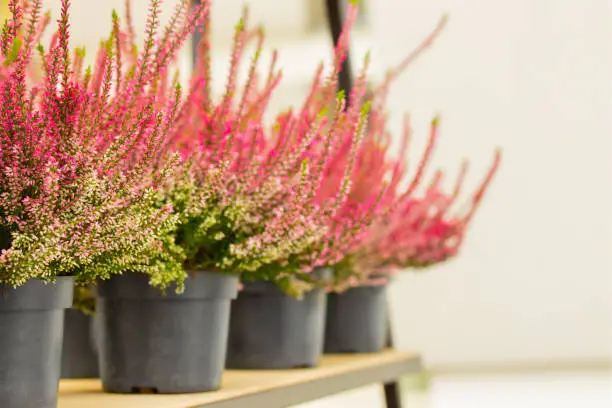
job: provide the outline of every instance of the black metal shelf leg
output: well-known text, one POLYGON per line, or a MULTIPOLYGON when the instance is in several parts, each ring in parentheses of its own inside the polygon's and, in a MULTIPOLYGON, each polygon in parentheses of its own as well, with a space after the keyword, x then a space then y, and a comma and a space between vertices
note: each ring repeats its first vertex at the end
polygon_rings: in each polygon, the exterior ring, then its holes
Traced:
MULTIPOLYGON (((384 392, 386 407, 389 408, 402 408, 401 391, 399 381, 395 380, 384 384, 384 392)), ((390 315, 389 306, 388 304, 387 311, 387 347, 392 348, 394 347, 392 332, 391 320, 390 315)))
MULTIPOLYGON (((346 0, 325 0, 328 20, 328 23, 334 46, 338 41, 343 28, 346 0)), ((338 80, 338 90, 344 91, 347 96, 349 95, 353 84, 350 56, 350 49, 342 65, 338 80)))

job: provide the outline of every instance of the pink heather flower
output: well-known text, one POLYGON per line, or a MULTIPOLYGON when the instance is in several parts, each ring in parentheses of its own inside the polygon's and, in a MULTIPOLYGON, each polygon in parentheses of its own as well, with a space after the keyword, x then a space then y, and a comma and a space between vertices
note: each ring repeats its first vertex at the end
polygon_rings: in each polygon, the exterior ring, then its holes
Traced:
POLYGON ((413 61, 430 46, 445 25, 444 17, 433 32, 395 69, 390 71, 385 81, 372 92, 369 125, 362 148, 357 158, 355 174, 348 200, 358 203, 372 202, 375 193, 371 190, 386 182, 387 188, 380 199, 374 222, 362 235, 363 239, 350 249, 336 266, 335 290, 342 290, 356 285, 385 283, 387 276, 405 268, 419 268, 442 262, 456 256, 463 242, 468 225, 481 201, 484 194, 500 164, 501 152, 496 150, 494 161, 483 182, 473 195, 468 210, 461 212, 451 211, 458 198, 467 170, 467 162, 463 164, 453 190, 448 193, 443 191, 440 185, 443 172, 437 171, 424 193, 419 192, 425 171, 429 163, 437 140, 438 120, 432 121, 428 144, 419 162, 414 166, 409 166, 407 158, 411 134, 409 122, 406 117, 398 158, 391 153, 391 135, 387 129, 387 116, 385 110, 386 97, 391 83, 413 61))
MULTIPOLYGON (((177 104, 173 98, 156 98, 153 106, 174 106, 176 114, 171 125, 164 129, 166 136, 152 160, 156 168, 162 167, 177 152, 184 159, 184 166, 169 179, 161 182, 165 203, 171 203, 179 220, 174 243, 185 253, 185 269, 213 269, 239 273, 246 279, 287 280, 283 277, 309 273, 313 268, 334 263, 356 242, 362 228, 372 220, 378 199, 363 203, 349 203, 348 196, 362 137, 366 127, 367 104, 363 101, 365 75, 347 102, 344 95, 336 95, 337 75, 348 48, 348 33, 356 18, 356 7, 350 5, 345 31, 336 49, 332 74, 324 81, 321 69, 315 77, 311 94, 300 109, 279 114, 271 127, 264 126, 262 120, 268 102, 282 75, 276 69, 276 55, 272 58, 267 74, 262 75, 258 70, 264 33, 259 29, 252 30, 247 26, 248 16, 246 12, 237 27, 225 92, 219 101, 213 101, 209 91, 210 75, 210 50, 207 18, 197 19, 205 25, 195 68, 186 91, 177 104), (239 85, 237 75, 246 44, 255 41, 257 50, 251 61, 246 82, 239 85)), ((146 98, 141 105, 124 106, 125 113, 109 117, 105 127, 115 127, 120 131, 125 120, 148 106, 146 98)), ((154 84, 157 94, 166 95, 176 81, 167 70, 154 84)), ((120 33, 119 50, 113 54, 128 55, 132 46, 128 30, 120 33)), ((129 84, 138 74, 120 79, 121 87, 131 94, 143 87, 129 84)), ((102 93, 103 81, 96 77, 96 88, 102 93)), ((98 139, 98 143, 106 149, 110 139, 98 139)), ((157 53, 171 61, 177 54, 157 53)), ((100 64, 108 66, 102 54, 100 64)), ((134 164, 144 161, 136 157, 134 164)), ((107 166, 107 172, 117 167, 107 166)))
POLYGON ((171 206, 160 204, 159 183, 176 170, 177 159, 165 156, 164 144, 168 133, 174 126, 181 96, 180 89, 175 83, 160 85, 178 51, 207 12, 207 3, 188 13, 188 2, 182 1, 161 39, 157 40, 159 0, 152 0, 144 46, 139 54, 132 48, 124 52, 122 44, 133 38, 133 30, 121 32, 117 15, 113 13, 111 37, 102 43, 93 68, 83 69, 84 49, 69 52, 69 0, 63 0, 57 29, 47 48, 39 45, 44 28, 49 24, 50 16, 41 14, 41 0, 9 0, 12 17, 6 21, 0 39, 0 228, 0 283, 17 286, 32 278, 51 279, 59 275, 75 275, 79 281, 87 283, 113 274, 131 271, 151 274, 151 284, 164 286, 176 280, 180 283, 184 277, 180 252, 173 252, 173 242, 166 237, 174 229, 178 219, 171 206))

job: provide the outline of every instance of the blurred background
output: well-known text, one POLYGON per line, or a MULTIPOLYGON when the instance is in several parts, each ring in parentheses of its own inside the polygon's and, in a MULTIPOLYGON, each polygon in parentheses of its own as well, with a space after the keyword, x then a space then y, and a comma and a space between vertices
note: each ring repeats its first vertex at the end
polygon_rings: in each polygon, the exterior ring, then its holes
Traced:
MULTIPOLYGON (((435 162, 453 174, 465 156, 470 159, 475 182, 488 166, 495 146, 504 147, 503 165, 474 223, 462 255, 457 260, 423 274, 404 274, 391 290, 392 327, 397 348, 422 351, 428 373, 405 383, 407 407, 523 407, 612 407, 612 384, 609 377, 612 341, 611 137, 612 133, 612 6, 608 0, 364 0, 359 24, 352 41, 353 69, 357 69, 367 50, 372 50, 371 82, 376 83, 388 67, 400 61, 434 27, 441 14, 449 13, 449 25, 434 46, 394 85, 389 103, 393 129, 398 132, 404 111, 413 117, 416 155, 424 145, 428 123, 436 112, 442 115, 441 136, 435 162)), ((251 22, 264 24, 268 39, 264 59, 276 47, 285 77, 269 112, 301 104, 320 60, 330 61, 332 49, 322 0, 251 0, 251 22)), ((73 0, 73 45, 85 45, 92 55, 100 39, 109 33, 111 9, 123 10, 123 0, 73 0)), ((241 12, 243 0, 217 0, 213 2, 214 90, 223 90, 233 29, 241 12)), ((381 389, 373 387, 307 405, 311 408, 338 407, 373 408, 382 406, 381 389)), ((134 0, 136 31, 143 32, 148 0, 134 0)), ((59 0, 44 0, 57 18, 59 0)), ((166 19, 176 0, 165 0, 166 19)), ((191 57, 186 52, 182 71, 188 72, 191 57)))

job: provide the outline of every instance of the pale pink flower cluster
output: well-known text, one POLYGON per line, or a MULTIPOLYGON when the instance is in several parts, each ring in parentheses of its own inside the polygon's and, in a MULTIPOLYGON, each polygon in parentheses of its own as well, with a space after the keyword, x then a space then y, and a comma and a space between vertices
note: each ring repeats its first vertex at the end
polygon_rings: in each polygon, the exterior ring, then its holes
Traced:
POLYGON ((449 192, 442 187, 443 171, 438 169, 427 186, 423 186, 423 179, 432 157, 438 136, 439 119, 432 120, 429 139, 425 150, 416 166, 409 166, 408 155, 412 132, 407 115, 397 155, 393 150, 392 136, 387 127, 386 99, 390 86, 400 73, 431 45, 446 24, 445 16, 432 33, 396 68, 388 73, 386 80, 371 92, 371 106, 368 129, 356 163, 356 170, 349 199, 358 202, 368 202, 372 200, 378 186, 384 183, 388 185, 380 200, 380 206, 375 220, 367 231, 365 239, 336 265, 335 290, 343 290, 352 286, 385 283, 388 275, 407 268, 424 268, 450 259, 458 255, 469 224, 500 164, 501 150, 496 150, 493 162, 483 181, 469 200, 467 208, 455 209, 468 168, 467 161, 463 163, 454 186, 449 192))
MULTIPOLYGON (((124 22, 113 12, 110 37, 101 43, 93 69, 84 67, 84 49, 69 52, 69 0, 63 0, 59 26, 47 50, 37 44, 51 17, 41 14, 41 0, 10 0, 12 16, 3 29, 0 44, 0 122, 0 282, 18 285, 34 277, 50 279, 67 273, 87 282, 121 272, 148 272, 153 284, 163 287, 176 280, 180 285, 188 270, 217 270, 239 274, 245 280, 272 279, 292 294, 307 289, 312 271, 319 267, 348 264, 355 266, 345 281, 371 278, 371 272, 389 268, 430 265, 455 255, 470 219, 497 166, 498 160, 474 198, 471 210, 460 216, 447 215, 459 193, 463 172, 454 193, 444 194, 437 177, 423 195, 416 194, 436 138, 437 121, 433 124, 430 145, 407 188, 401 187, 409 172, 403 158, 391 160, 384 104, 390 82, 437 35, 437 31, 376 90, 371 101, 366 97, 368 57, 350 95, 336 92, 338 74, 348 51, 349 35, 357 15, 357 7, 350 3, 343 33, 335 49, 332 70, 324 77, 322 64, 316 73, 310 93, 300 108, 280 113, 269 127, 262 122, 269 101, 281 78, 275 54, 265 75, 259 69, 264 37, 262 30, 249 28, 247 12, 237 25, 225 92, 217 102, 210 94, 209 0, 193 8, 190 0, 180 0, 166 26, 160 28, 160 0, 151 0, 143 46, 138 48, 128 0, 124 22), (186 91, 181 88, 178 74, 172 70, 179 52, 199 25, 204 28, 195 66, 186 91), (245 84, 238 81, 238 72, 248 44, 256 43, 245 84), (41 63, 42 75, 34 75, 35 62, 41 63)), ((401 155, 407 152, 409 134, 406 130, 401 155)))
MULTIPOLYGON (((269 128, 263 127, 262 118, 270 98, 282 75, 276 70, 276 54, 272 59, 268 73, 262 77, 258 69, 263 40, 262 29, 248 29, 246 12, 237 28, 225 92, 219 102, 213 102, 209 92, 210 66, 208 35, 204 32, 188 94, 167 144, 169 150, 178 150, 190 165, 191 195, 197 198, 197 209, 191 208, 190 224, 196 223, 207 231, 184 241, 185 246, 194 245, 194 266, 240 272, 246 280, 260 278, 282 280, 297 275, 305 276, 317 267, 333 264, 341 259, 345 250, 353 246, 362 229, 372 221, 377 200, 351 208, 348 199, 355 161, 365 129, 368 105, 364 102, 365 81, 361 81, 348 100, 336 92, 338 72, 347 52, 350 30, 356 18, 357 9, 351 4, 343 35, 336 48, 333 68, 328 77, 323 78, 322 67, 317 73, 309 96, 300 109, 281 113, 269 128), (256 51, 251 60, 246 83, 238 85, 237 74, 246 47, 251 41, 256 41, 256 51), (197 213, 218 214, 205 220, 194 220, 197 213), (198 251, 196 241, 203 241, 198 251), (210 235, 219 238, 211 242, 210 235)), ((177 188, 184 180, 172 186, 177 188)))
MULTIPOLYGON (((11 16, 4 25, 0 42, 0 232, 2 248, 0 259, 0 282, 16 286, 32 278, 51 279, 59 275, 72 275, 84 283, 128 271, 149 273, 153 283, 162 286, 185 276, 179 261, 164 250, 166 235, 175 229, 178 218, 169 205, 160 205, 160 196, 156 188, 173 168, 174 160, 166 159, 160 167, 153 162, 160 154, 165 136, 173 125, 180 96, 179 89, 160 99, 156 89, 175 54, 205 13, 203 7, 190 14, 184 13, 167 33, 168 41, 154 50, 158 19, 153 11, 147 26, 147 43, 142 52, 129 55, 135 60, 129 72, 124 72, 116 44, 122 41, 117 19, 114 15, 112 35, 102 45, 94 68, 83 68, 84 50, 69 51, 69 0, 63 0, 57 29, 47 49, 40 44, 42 33, 50 21, 50 16, 41 13, 42 0, 9 0, 11 16), (36 65, 43 72, 34 76, 36 65)), ((154 8, 160 1, 152 0, 154 8)))

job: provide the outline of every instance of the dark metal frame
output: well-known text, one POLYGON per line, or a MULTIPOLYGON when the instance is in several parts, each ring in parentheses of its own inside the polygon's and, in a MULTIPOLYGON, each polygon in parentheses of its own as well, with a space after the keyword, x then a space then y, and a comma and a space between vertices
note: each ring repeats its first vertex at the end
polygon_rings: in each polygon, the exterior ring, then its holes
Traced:
MULTIPOLYGON (((402 408, 400 384, 397 379, 409 372, 419 372, 421 368, 420 359, 411 362, 412 367, 406 367, 406 363, 376 368, 361 372, 353 372, 337 377, 332 382, 326 379, 311 382, 292 387, 273 390, 260 394, 256 394, 212 405, 217 408, 229 408, 237 405, 256 406, 263 403, 268 408, 283 408, 323 397, 371 383, 383 382, 386 408, 402 408)), ((328 24, 333 43, 336 44, 339 38, 343 27, 344 15, 347 5, 346 0, 325 0, 328 24)), ((350 49, 339 73, 338 89, 344 91, 348 97, 352 88, 353 80, 350 56, 350 49)), ((388 317, 388 347, 393 348, 393 340, 390 320, 388 317)), ((196 32, 193 43, 193 51, 195 55, 200 34, 196 32)), ((193 0, 195 5, 201 0, 193 0)))
MULTIPOLYGON (((333 44, 337 44, 338 41, 343 28, 343 24, 346 7, 346 0, 325 0, 326 6, 328 25, 332 38, 333 44)), ((353 84, 351 62, 349 49, 342 65, 338 80, 338 89, 344 91, 347 96, 349 95, 353 84)))
MULTIPOLYGON (((384 382, 384 392, 386 407, 389 408, 402 408, 401 389, 399 381, 400 376, 394 378, 390 381, 384 382)), ((391 320, 389 316, 387 319, 387 326, 388 330, 387 337, 387 345, 390 349, 394 347, 393 341, 391 320)), ((417 372, 421 372, 421 363, 419 360, 419 368, 417 372)))

